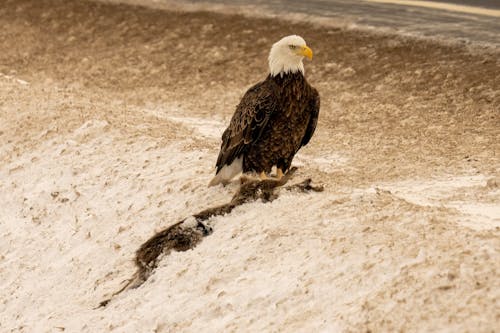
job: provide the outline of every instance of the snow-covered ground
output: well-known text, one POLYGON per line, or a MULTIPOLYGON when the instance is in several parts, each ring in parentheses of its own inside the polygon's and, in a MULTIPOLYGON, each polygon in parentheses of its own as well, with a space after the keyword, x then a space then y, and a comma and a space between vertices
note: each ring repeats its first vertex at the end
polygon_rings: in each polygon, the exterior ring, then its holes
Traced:
POLYGON ((497 54, 472 55, 463 49, 377 35, 273 21, 273 32, 264 34, 271 21, 206 13, 180 13, 71 1, 62 6, 56 0, 42 4, 32 1, 8 1, 0 13, 0 41, 7 46, 0 58, 0 274, 0 332, 257 332, 464 331, 489 332, 498 330, 500 287, 500 235, 499 86, 497 54), (140 287, 120 294, 104 308, 96 308, 134 273, 134 251, 156 232, 200 210, 229 201, 239 185, 208 188, 222 132, 242 92, 265 73, 266 52, 272 40, 290 30, 302 31, 317 54, 314 62, 305 64, 309 78, 322 94, 322 112, 316 136, 294 161, 300 168, 291 183, 310 177, 326 187, 323 193, 282 192, 276 201, 246 203, 226 215, 208 220, 214 231, 194 249, 165 256, 151 278, 140 287), (247 49, 248 40, 259 40, 247 49))

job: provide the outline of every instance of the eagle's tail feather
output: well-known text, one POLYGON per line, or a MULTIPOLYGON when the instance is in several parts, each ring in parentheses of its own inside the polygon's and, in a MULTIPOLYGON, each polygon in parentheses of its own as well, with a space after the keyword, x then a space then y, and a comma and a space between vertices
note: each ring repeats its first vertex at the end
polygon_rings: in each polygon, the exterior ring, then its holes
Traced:
POLYGON ((230 165, 226 165, 222 167, 212 180, 210 182, 208 186, 213 186, 223 183, 221 184, 226 184, 230 182, 236 175, 242 172, 242 166, 243 164, 242 157, 235 159, 230 165))

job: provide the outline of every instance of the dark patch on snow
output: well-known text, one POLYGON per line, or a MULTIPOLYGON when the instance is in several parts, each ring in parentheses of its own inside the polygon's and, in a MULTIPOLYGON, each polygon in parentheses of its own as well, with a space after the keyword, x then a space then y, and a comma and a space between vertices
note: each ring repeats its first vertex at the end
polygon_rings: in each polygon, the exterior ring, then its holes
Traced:
MULTIPOLYGON (((99 307, 105 307, 111 300, 115 296, 128 289, 136 288, 142 285, 152 274, 158 265, 161 254, 168 255, 172 250, 180 252, 186 251, 193 248, 201 242, 202 238, 209 235, 213 232, 212 228, 203 222, 214 216, 229 214, 236 207, 245 203, 261 200, 264 202, 269 202, 278 198, 279 194, 276 189, 285 185, 298 168, 294 167, 280 180, 270 179, 260 180, 243 176, 241 179, 241 185, 229 203, 206 209, 196 214, 192 215, 196 223, 188 223, 192 220, 189 217, 176 223, 157 233, 152 237, 140 246, 136 253, 135 263, 137 267, 137 272, 126 283, 120 290, 112 294, 110 298, 100 302, 99 307)), ((286 190, 296 190, 302 192, 311 192, 309 191, 321 192, 324 190, 323 186, 313 186, 310 178, 299 183, 285 187, 286 190)))

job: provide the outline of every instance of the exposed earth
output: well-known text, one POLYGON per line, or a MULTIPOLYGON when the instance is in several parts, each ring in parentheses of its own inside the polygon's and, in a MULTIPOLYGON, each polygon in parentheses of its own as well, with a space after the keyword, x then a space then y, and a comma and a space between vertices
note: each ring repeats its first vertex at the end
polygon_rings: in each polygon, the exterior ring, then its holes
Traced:
POLYGON ((0 7, 0 238, 0 332, 165 332, 318 331, 364 332, 407 331, 492 332, 500 330, 500 54, 494 49, 352 29, 211 12, 185 12, 72 0, 5 0, 0 7), (324 192, 310 194, 287 192, 271 203, 253 202, 237 207, 229 214, 208 220, 214 232, 194 249, 165 256, 149 280, 139 288, 122 293, 104 309, 95 307, 134 272, 134 251, 155 232, 201 210, 229 201, 239 184, 209 188, 222 133, 245 89, 266 76, 269 47, 287 34, 300 34, 314 51, 314 59, 305 63, 307 80, 321 92, 320 120, 314 138, 295 158, 297 182, 309 177, 325 186, 324 192))

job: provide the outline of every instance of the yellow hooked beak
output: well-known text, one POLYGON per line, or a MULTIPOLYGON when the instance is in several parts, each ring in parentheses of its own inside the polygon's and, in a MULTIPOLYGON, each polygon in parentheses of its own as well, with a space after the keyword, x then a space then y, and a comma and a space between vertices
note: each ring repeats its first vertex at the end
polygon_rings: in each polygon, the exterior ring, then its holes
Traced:
POLYGON ((313 55, 313 51, 308 47, 307 46, 303 46, 299 48, 298 54, 299 54, 308 58, 311 60, 312 60, 313 55))

